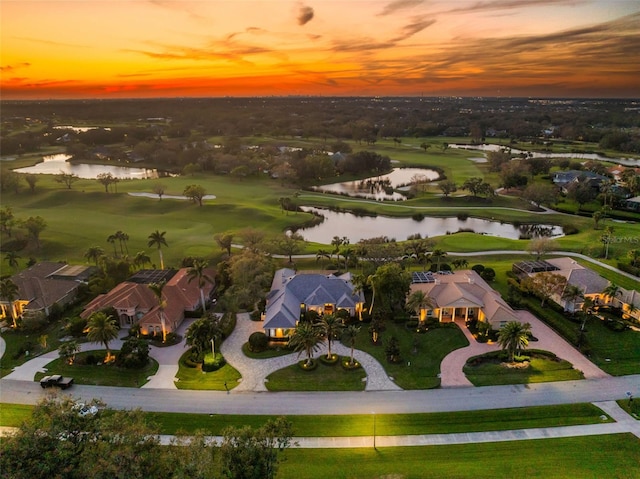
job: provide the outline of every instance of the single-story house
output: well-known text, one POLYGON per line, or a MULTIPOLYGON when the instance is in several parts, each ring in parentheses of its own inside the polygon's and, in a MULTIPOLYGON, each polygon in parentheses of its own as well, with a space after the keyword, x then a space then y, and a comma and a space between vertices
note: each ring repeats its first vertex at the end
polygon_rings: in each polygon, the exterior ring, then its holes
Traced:
POLYGON ((624 208, 631 211, 636 211, 640 212, 640 196, 636 196, 631 198, 626 199, 623 203, 624 208))
POLYGON ((631 317, 640 319, 640 293, 635 290, 627 290, 619 287, 619 293, 614 297, 607 296, 604 292, 611 283, 589 268, 582 266, 570 257, 560 257, 534 262, 530 261, 513 264, 513 270, 519 277, 523 278, 523 273, 530 276, 545 271, 549 271, 562 276, 566 278, 565 286, 558 292, 551 296, 552 300, 563 307, 565 311, 574 312, 581 310, 584 302, 582 298, 576 301, 571 301, 561 298, 568 285, 576 286, 581 290, 584 297, 591 298, 596 306, 601 305, 609 305, 620 308, 631 317))
POLYGON ((291 269, 284 268, 276 271, 273 279, 271 289, 267 297, 265 312, 263 316, 265 334, 272 339, 286 340, 296 327, 303 314, 308 311, 315 311, 321 315, 326 314, 334 314, 339 310, 346 310, 350 316, 354 316, 362 312, 364 304, 364 293, 354 291, 350 273, 337 276, 329 274, 302 272, 298 273, 291 269))
POLYGON ((552 179, 553 183, 561 189, 563 193, 567 193, 569 186, 574 183, 581 182, 587 182, 590 186, 596 190, 599 190, 601 183, 609 178, 608 177, 586 170, 569 170, 567 171, 561 171, 554 173, 552 179))
MULTIPOLYGON (((192 312, 200 307, 201 299, 197 280, 189 281, 188 268, 183 268, 177 271, 163 270, 146 270, 139 272, 127 281, 121 283, 107 293, 97 297, 86 306, 80 316, 85 319, 89 318, 93 313, 108 307, 112 307, 117 311, 120 327, 127 328, 139 323, 142 334, 161 334, 163 330, 163 324, 157 297, 149 287, 150 283, 156 283, 158 278, 167 281, 162 291, 162 298, 165 304, 164 309, 164 332, 168 333, 176 331, 184 320, 186 311, 192 312)), ((215 288, 214 284, 207 282, 203 289, 205 299, 210 297, 215 288)), ((213 271, 209 270, 206 275, 213 278, 213 271)))
POLYGON ((30 313, 43 313, 46 317, 50 314, 52 306, 57 303, 61 307, 72 302, 76 299, 78 290, 81 284, 87 282, 91 274, 95 271, 94 267, 82 265, 71 265, 61 262, 40 262, 14 275, 10 279, 18 288, 18 296, 11 305, 6 301, 0 302, 0 319, 11 318, 11 307, 15 318, 30 313))
POLYGON ((508 322, 519 320, 512 308, 503 300, 499 293, 493 289, 474 270, 462 270, 447 274, 414 273, 412 283, 410 287, 410 294, 416 291, 423 291, 433 302, 433 308, 428 307, 421 310, 419 315, 422 320, 429 318, 436 318, 441 322, 450 322, 458 319, 467 321, 475 319, 489 323, 493 329, 499 329, 508 322))

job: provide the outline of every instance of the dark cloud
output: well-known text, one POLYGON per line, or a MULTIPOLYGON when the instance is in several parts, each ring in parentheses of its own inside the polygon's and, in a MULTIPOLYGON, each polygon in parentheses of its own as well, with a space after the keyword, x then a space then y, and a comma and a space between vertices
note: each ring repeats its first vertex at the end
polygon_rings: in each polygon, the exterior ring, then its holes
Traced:
POLYGON ((395 42, 407 39, 432 25, 437 21, 434 19, 425 19, 422 17, 417 17, 410 23, 404 26, 401 33, 398 37, 391 39, 395 42))
POLYGON ((27 62, 23 62, 12 65, 10 65, 0 66, 0 71, 7 72, 11 72, 13 71, 31 66, 31 64, 27 62))
POLYGON ((391 2, 384 6, 382 11, 376 15, 379 16, 384 16, 392 14, 397 11, 413 7, 423 3, 423 0, 396 0, 391 2))
POLYGON ((586 0, 492 0, 488 1, 480 1, 473 4, 447 10, 447 13, 462 13, 467 12, 490 11, 498 10, 521 9, 532 7, 538 7, 566 5, 573 6, 586 3, 586 0))
POLYGON ((296 14, 298 25, 304 25, 313 19, 314 15, 314 11, 311 7, 300 4, 298 7, 297 14, 296 14))

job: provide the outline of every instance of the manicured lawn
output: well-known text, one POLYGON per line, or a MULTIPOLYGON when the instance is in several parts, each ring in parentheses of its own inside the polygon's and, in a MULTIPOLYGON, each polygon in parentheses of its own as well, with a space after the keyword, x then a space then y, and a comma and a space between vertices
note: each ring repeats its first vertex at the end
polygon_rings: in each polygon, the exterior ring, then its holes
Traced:
MULTIPOLYGON (((612 422, 611 418, 601 421, 602 410, 589 403, 489 410, 412 414, 398 414, 376 415, 376 434, 383 436, 427 434, 438 434, 508 430, 544 427, 553 427, 612 422)), ((151 421, 158 425, 162 434, 193 433, 199 430, 211 435, 218 435, 228 426, 243 426, 260 427, 273 416, 261 415, 234 415, 171 413, 146 413, 151 421)), ((306 415, 286 417, 292 424, 295 437, 325 437, 368 436, 372 434, 373 420, 371 415, 306 415)), ((31 414, 32 406, 5 404, 0 404, 2 413, 0 426, 16 427, 31 414)))
POLYGON ((207 390, 225 391, 225 382, 228 388, 232 389, 236 386, 241 376, 237 370, 227 363, 221 368, 215 371, 209 372, 203 372, 200 365, 195 368, 187 367, 184 361, 185 357, 191 352, 187 350, 180 359, 179 364, 179 370, 176 376, 178 380, 175 384, 178 389, 207 390))
POLYGON ((286 343, 283 343, 282 347, 278 347, 270 348, 264 351, 260 352, 253 352, 249 350, 248 343, 244 343, 242 347, 242 352, 248 357, 254 359, 267 359, 275 357, 283 356, 294 353, 290 349, 286 348, 286 343))
POLYGON ((376 345, 372 344, 367 324, 363 324, 361 331, 357 339, 356 347, 372 355, 382 364, 389 376, 393 377, 396 384, 404 389, 428 389, 440 386, 440 380, 437 376, 440 372, 440 364, 443 358, 452 351, 467 346, 468 341, 456 325, 443 325, 429 329, 426 333, 418 334, 413 329, 409 330, 402 324, 386 321, 386 329, 380 336, 382 340, 380 344, 376 345), (398 340, 403 361, 398 364, 392 364, 387 361, 384 346, 391 336, 395 336, 398 340), (418 349, 414 354, 414 347, 418 349))
MULTIPOLYGON (((99 365, 87 365, 77 364, 69 365, 59 358, 47 364, 48 373, 36 373, 35 380, 37 381, 47 374, 60 374, 64 376, 70 376, 74 378, 75 383, 82 384, 102 386, 131 387, 135 388, 140 387, 146 383, 148 377, 154 375, 158 369, 158 364, 154 359, 149 358, 149 364, 142 369, 129 369, 117 367, 113 364, 99 365)), ((103 358, 106 354, 106 350, 96 350, 80 353, 76 357, 76 361, 81 360, 87 356, 92 355, 98 358, 103 358)))
POLYGON ((386 478, 419 479, 429 478, 484 479, 527 477, 532 479, 619 478, 632 478, 640 476, 640 439, 630 434, 613 435, 492 443, 419 447, 352 449, 289 449, 285 453, 277 475, 278 479, 319 478, 355 479, 386 478))
POLYGON ((524 355, 530 358, 528 367, 518 368, 510 368, 505 366, 500 359, 496 359, 496 353, 489 353, 469 359, 463 370, 469 380, 476 386, 483 386, 513 384, 523 384, 543 382, 563 381, 584 379, 582 372, 574 369, 570 362, 532 351, 524 351, 524 355), (474 359, 479 364, 473 364, 474 359))
POLYGON ((267 376, 266 388, 270 391, 361 391, 365 389, 365 383, 363 380, 366 376, 365 371, 361 368, 350 370, 346 370, 338 363, 328 365, 316 358, 317 366, 314 370, 305 371, 297 364, 292 365, 275 372, 267 376))

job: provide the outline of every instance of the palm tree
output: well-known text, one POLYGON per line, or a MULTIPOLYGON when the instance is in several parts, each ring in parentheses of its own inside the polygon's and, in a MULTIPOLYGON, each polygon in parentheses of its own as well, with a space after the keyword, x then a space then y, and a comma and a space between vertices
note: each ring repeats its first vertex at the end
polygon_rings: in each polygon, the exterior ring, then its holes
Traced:
POLYGON ((441 249, 434 249, 431 253, 429 257, 431 263, 436 263, 436 270, 439 271, 440 269, 440 264, 441 260, 445 258, 447 256, 447 252, 441 249))
POLYGON ((105 362, 109 362, 111 357, 108 343, 118 337, 118 327, 114 318, 103 312, 99 311, 92 314, 89 318, 86 329, 87 337, 91 342, 104 344, 107 351, 105 362))
POLYGON ((187 330, 185 336, 186 345, 191 347, 196 357, 200 358, 204 356, 205 349, 209 347, 212 341, 215 341, 222 336, 222 331, 218 320, 214 317, 204 316, 191 324, 187 330))
POLYGON ((88 248, 84 255, 85 258, 89 261, 94 261, 97 267, 99 259, 104 255, 104 249, 98 246, 93 246, 89 248, 88 248))
POLYGON ((117 257, 117 250, 115 244, 117 240, 117 237, 114 235, 109 235, 107 238, 107 242, 111 243, 113 245, 114 251, 114 256, 117 257))
POLYGON ((124 255, 123 244, 126 251, 128 255, 128 248, 126 244, 126 243, 129 239, 129 235, 120 230, 113 235, 113 236, 118 240, 120 248, 121 254, 124 255))
POLYGON ((160 232, 156 230, 148 236, 148 246, 151 247, 156 246, 158 250, 160 261, 161 269, 164 269, 164 266, 162 250, 162 246, 168 247, 165 237, 166 231, 160 232))
POLYGON ((14 251, 10 251, 5 254, 5 259, 10 267, 15 271, 16 271, 19 265, 18 261, 21 257, 14 251))
POLYGON ((602 291, 602 295, 603 294, 609 298, 610 298, 612 305, 617 296, 622 294, 620 287, 613 283, 611 283, 602 291))
POLYGON ((334 337, 338 335, 342 330, 344 326, 340 320, 336 316, 332 314, 323 315, 320 325, 324 334, 326 335, 328 347, 327 359, 331 359, 332 355, 331 349, 331 345, 334 337))
POLYGON ((316 257, 316 261, 320 260, 321 258, 325 258, 329 259, 331 258, 331 254, 327 251, 323 249, 319 249, 317 252, 316 257))
POLYGON ((163 343, 166 342, 166 334, 167 336, 166 327, 166 319, 164 315, 164 311, 166 307, 166 301, 163 297, 163 289, 166 284, 166 281, 162 281, 158 283, 152 283, 147 286, 152 290, 155 295, 157 299, 159 308, 159 315, 162 328, 163 339, 163 343))
POLYGON ((133 260, 133 264, 137 267, 139 268, 143 268, 146 264, 151 264, 151 258, 147 255, 145 251, 139 251, 141 252, 137 252, 133 260))
POLYGON ((426 314, 421 314, 427 309, 433 309, 434 304, 431 298, 423 291, 418 290, 413 292, 409 297, 407 303, 407 307, 418 315, 421 323, 426 319, 426 314))
POLYGON ((640 265, 640 249, 632 249, 634 250, 629 250, 627 253, 627 257, 628 257, 630 261, 632 266, 636 266, 640 265))
POLYGON ((18 296, 19 292, 19 288, 9 277, 0 281, 0 298, 8 303, 8 308, 9 314, 12 320, 13 329, 17 328, 17 319, 18 315, 16 313, 14 302, 18 296))
POLYGON ((531 330, 531 325, 528 323, 521 323, 516 321, 512 321, 505 324, 500 330, 498 334, 498 343, 502 348, 502 349, 507 351, 509 355, 509 362, 514 363, 515 353, 527 347, 529 342, 529 334, 531 330))
POLYGON ((565 288, 563 292, 561 297, 567 302, 572 304, 572 313, 575 313, 575 304, 579 299, 583 299, 584 297, 583 293, 579 286, 570 284, 568 284, 565 288))
POLYGON ((192 267, 188 269, 187 274, 189 278, 189 283, 196 278, 200 292, 201 301, 203 312, 206 312, 206 304, 204 294, 204 286, 208 283, 213 283, 213 279, 206 274, 206 269, 209 264, 205 261, 195 260, 192 267))
POLYGON ((455 268, 462 269, 467 267, 468 266, 468 262, 466 259, 462 258, 455 259, 452 263, 455 268))
POLYGON ((360 326, 353 325, 349 325, 344 332, 343 337, 350 346, 351 350, 350 361, 350 365, 353 366, 354 364, 354 350, 357 337, 361 329, 360 326))
POLYGON ((307 355, 306 365, 309 366, 312 364, 312 354, 318 349, 321 342, 323 341, 322 336, 322 331, 310 322, 300 322, 289 340, 289 346, 293 348, 295 352, 301 354, 304 350, 307 355))
POLYGON ((371 316, 373 308, 375 299, 376 290, 375 283, 378 277, 374 274, 368 276, 366 281, 367 285, 370 285, 372 289, 372 297, 371 304, 369 309, 369 313, 371 316))

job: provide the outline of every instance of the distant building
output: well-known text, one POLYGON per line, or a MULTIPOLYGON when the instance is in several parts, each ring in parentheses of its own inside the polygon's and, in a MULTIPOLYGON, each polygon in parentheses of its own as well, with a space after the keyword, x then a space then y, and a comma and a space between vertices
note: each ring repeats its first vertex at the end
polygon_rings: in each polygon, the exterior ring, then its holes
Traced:
POLYGON ((557 186, 565 193, 567 192, 570 185, 580 182, 585 181, 593 188, 598 191, 601 183, 609 178, 608 177, 586 170, 585 171, 579 170, 570 170, 566 171, 560 171, 553 174, 552 181, 557 186))

